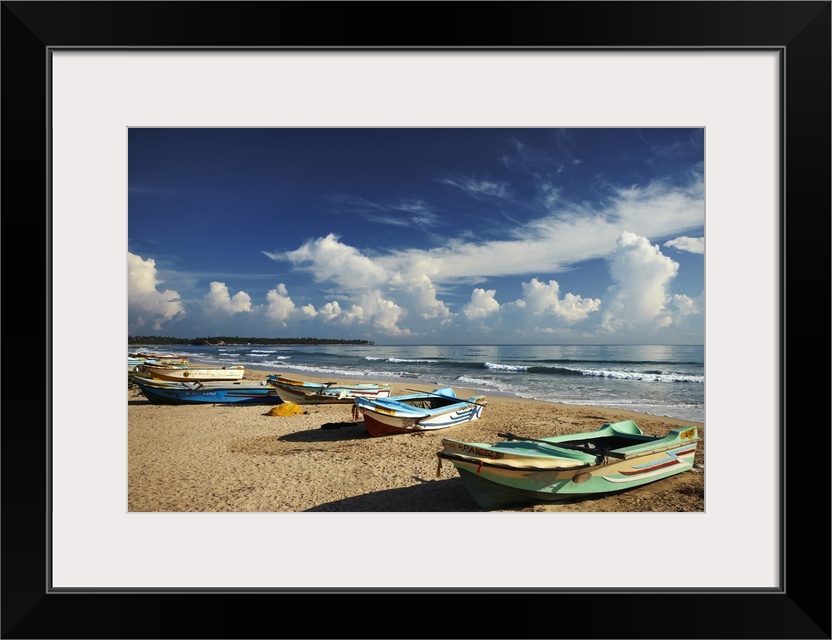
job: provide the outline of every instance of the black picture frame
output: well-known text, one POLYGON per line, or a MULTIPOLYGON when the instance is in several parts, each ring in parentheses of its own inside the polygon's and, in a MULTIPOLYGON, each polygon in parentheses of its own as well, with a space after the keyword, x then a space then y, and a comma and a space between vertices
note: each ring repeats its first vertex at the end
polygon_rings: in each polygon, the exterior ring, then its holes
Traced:
MULTIPOLYGON (((821 308, 810 291, 830 291, 830 2, 27 2, 3 1, 2 6, 2 201, 7 230, 4 235, 5 415, 2 436, 2 638, 440 638, 830 638, 830 431, 826 419, 811 415, 812 403, 828 398, 825 363, 812 367, 830 351, 817 348, 830 327, 828 297, 821 308), (782 76, 780 271, 780 411, 782 466, 780 588, 665 592, 580 590, 565 592, 440 592, 429 590, 272 593, 255 591, 55 593, 49 589, 47 550, 49 525, 49 428, 53 411, 49 380, 37 385, 34 373, 18 386, 20 367, 51 368, 50 255, 49 59, 51 50, 68 47, 84 49, 130 48, 425 48, 482 50, 519 48, 753 50, 778 50, 782 76), (807 337, 804 314, 794 314, 788 327, 787 300, 812 314, 812 335, 807 337), (789 377, 793 403, 786 404, 789 377)), ((689 551, 670 561, 681 571, 698 555, 695 539, 689 551)), ((494 553, 510 561, 498 539, 494 553)), ((754 477, 736 478, 754 491, 754 477)))

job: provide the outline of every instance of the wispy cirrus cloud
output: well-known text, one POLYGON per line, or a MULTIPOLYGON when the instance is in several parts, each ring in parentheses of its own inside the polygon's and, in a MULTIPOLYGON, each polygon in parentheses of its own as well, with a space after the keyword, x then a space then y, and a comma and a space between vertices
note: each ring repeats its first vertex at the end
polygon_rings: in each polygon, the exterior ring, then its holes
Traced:
POLYGON ((535 147, 527 144, 515 138, 511 142, 508 150, 504 151, 500 161, 508 169, 526 174, 539 180, 545 180, 573 169, 582 163, 576 152, 572 137, 568 129, 557 129, 551 131, 547 139, 548 145, 541 147, 535 147))
POLYGON ((458 188, 468 195, 478 200, 491 199, 502 199, 510 197, 510 186, 508 182, 500 181, 480 180, 472 177, 454 176, 448 176, 437 179, 439 183, 444 184, 458 188))
POLYGON ((373 223, 397 226, 406 226, 433 227, 440 223, 441 218, 424 200, 417 198, 408 200, 388 201, 373 201, 363 198, 339 195, 329 198, 333 204, 340 212, 352 214, 373 223))
POLYGON ((627 229, 643 237, 659 237, 702 225, 704 220, 704 204, 700 183, 695 183, 683 189, 656 182, 641 188, 629 187, 616 190, 603 206, 571 205, 563 204, 553 213, 502 231, 504 238, 490 241, 458 243, 454 241, 429 249, 410 249, 391 252, 375 259, 375 263, 387 272, 425 273, 436 283, 456 281, 462 279, 560 272, 581 261, 607 257, 616 251, 621 230, 627 229))
POLYGON ((705 246, 703 237, 694 238, 685 236, 681 236, 664 243, 662 246, 677 249, 675 250, 686 252, 703 255, 705 246))

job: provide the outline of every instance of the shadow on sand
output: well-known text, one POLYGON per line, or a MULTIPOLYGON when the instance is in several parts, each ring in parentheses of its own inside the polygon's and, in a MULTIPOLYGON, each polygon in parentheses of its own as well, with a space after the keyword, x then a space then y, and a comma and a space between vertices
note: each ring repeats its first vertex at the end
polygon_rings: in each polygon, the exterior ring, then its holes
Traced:
POLYGON ((417 477, 418 485, 409 487, 380 491, 330 502, 304 510, 308 512, 483 512, 468 494, 461 478, 441 480, 427 480, 417 477))
MULTIPOLYGON (((379 491, 325 503, 305 510, 307 512, 478 512, 482 511, 470 496, 461 478, 443 479, 424 478, 416 476, 412 479, 417 483, 413 486, 379 491)), ((281 436, 277 439, 284 442, 310 444, 328 442, 344 442, 371 439, 363 421, 329 423, 317 429, 305 430, 281 436)))
POLYGON ((327 429, 325 424, 320 428, 304 430, 285 435, 279 437, 278 440, 286 442, 306 443, 329 442, 336 442, 371 438, 362 420, 361 422, 351 422, 329 423, 327 424, 338 425, 331 428, 327 429))

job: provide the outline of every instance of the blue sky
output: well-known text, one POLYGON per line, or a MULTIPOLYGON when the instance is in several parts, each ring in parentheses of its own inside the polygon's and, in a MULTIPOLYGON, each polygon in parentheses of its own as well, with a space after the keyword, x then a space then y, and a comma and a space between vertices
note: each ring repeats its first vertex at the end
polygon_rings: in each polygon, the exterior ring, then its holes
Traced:
POLYGON ((698 128, 541 128, 133 128, 128 133, 128 335, 190 337, 216 336, 365 339, 387 344, 704 344, 704 129, 698 128))

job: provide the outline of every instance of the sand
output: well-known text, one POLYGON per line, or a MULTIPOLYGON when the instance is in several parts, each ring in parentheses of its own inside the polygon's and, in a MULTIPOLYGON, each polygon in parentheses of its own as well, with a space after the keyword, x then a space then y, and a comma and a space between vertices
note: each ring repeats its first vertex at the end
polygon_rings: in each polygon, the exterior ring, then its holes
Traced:
MULTIPOLYGON (((534 506, 513 511, 650 512, 704 512, 704 424, 619 410, 534 401, 489 394, 480 420, 440 430, 375 438, 368 435, 362 422, 353 422, 352 404, 302 405, 303 415, 270 416, 270 406, 167 406, 150 404, 137 388, 128 388, 128 511, 133 512, 476 512, 481 510, 471 499, 452 464, 446 461, 439 468, 437 455, 442 438, 491 443, 502 439, 496 434, 508 431, 528 438, 593 430, 605 423, 632 419, 649 435, 665 435, 670 428, 697 425, 701 439, 692 470, 630 491, 587 500, 534 506), (339 428, 321 428, 336 422, 339 428)), ((393 384, 393 395, 408 393, 412 389, 432 391, 431 385, 393 384)), ((269 373, 247 369, 244 380, 264 381, 269 373)), ((456 394, 464 398, 480 393, 455 386, 456 394)))

